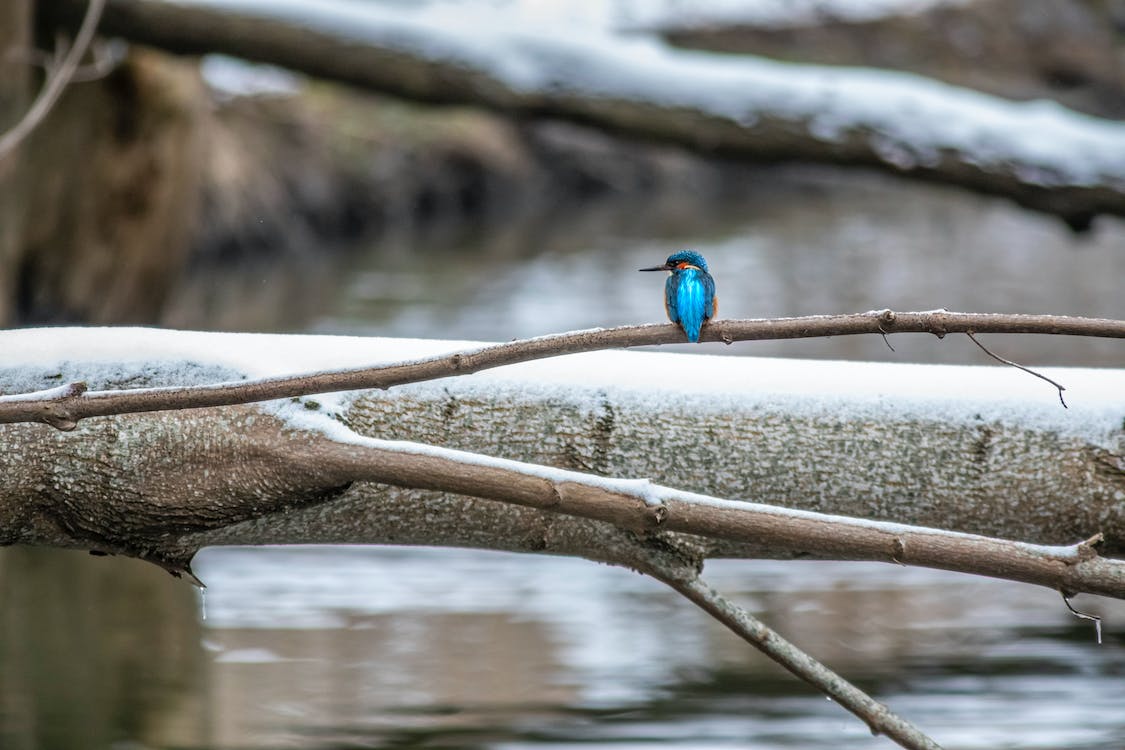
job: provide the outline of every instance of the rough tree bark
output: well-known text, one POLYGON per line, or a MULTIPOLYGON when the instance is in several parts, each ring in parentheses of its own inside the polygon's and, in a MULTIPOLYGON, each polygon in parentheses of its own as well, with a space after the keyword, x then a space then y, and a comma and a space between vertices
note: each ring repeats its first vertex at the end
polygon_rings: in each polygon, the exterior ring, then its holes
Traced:
MULTIPOLYGON (((708 152, 764 161, 795 160, 868 166, 919 179, 941 182, 1012 199, 1023 206, 1061 216, 1074 229, 1085 229, 1099 213, 1125 215, 1125 179, 1119 159, 1106 161, 1107 143, 1125 143, 1125 128, 1064 112, 1062 116, 1090 139, 1070 166, 1039 161, 1005 145, 1021 139, 1013 131, 1038 123, 1045 110, 1040 104, 1014 104, 980 95, 965 107, 988 106, 996 117, 974 119, 962 105, 941 101, 936 112, 924 105, 910 134, 896 132, 876 115, 852 115, 851 108, 898 95, 907 86, 891 73, 876 81, 868 74, 809 67, 808 76, 834 82, 836 97, 823 97, 825 109, 808 112, 792 100, 781 106, 746 104, 737 114, 702 105, 693 94, 712 87, 733 102, 748 90, 768 85, 746 74, 739 80, 733 68, 711 76, 690 53, 664 52, 660 64, 673 60, 676 80, 635 86, 644 66, 591 44, 570 44, 563 38, 503 36, 476 46, 462 44, 451 31, 412 22, 405 13, 376 20, 331 16, 340 10, 321 10, 319 19, 302 10, 286 11, 130 0, 110 0, 104 19, 105 32, 180 53, 220 52, 276 64, 408 98, 443 104, 474 104, 519 116, 567 119, 634 136, 665 141, 708 152), (915 139, 914 133, 936 122, 970 121, 979 152, 956 138, 915 139), (1097 176, 1068 174, 1076 161, 1095 166, 1097 176)), ((44 20, 49 23, 74 24, 83 0, 43 4, 44 20)), ((928 101, 966 97, 952 88, 928 101)), ((932 83, 919 77, 908 87, 926 90, 932 83)), ((920 101, 903 101, 902 108, 919 107, 920 101)))

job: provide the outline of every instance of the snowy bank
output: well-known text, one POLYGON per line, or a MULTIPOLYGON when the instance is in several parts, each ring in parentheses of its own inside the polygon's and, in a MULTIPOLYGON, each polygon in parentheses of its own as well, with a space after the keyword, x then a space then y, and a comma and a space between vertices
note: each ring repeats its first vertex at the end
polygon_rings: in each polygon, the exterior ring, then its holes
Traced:
POLYGON ((568 119, 639 137, 673 142, 703 151, 760 160, 795 160, 864 165, 1007 197, 1029 207, 1059 215, 1080 229, 1099 213, 1125 214, 1125 125, 1079 114, 1049 102, 1014 103, 910 74, 854 68, 788 64, 755 58, 678 50, 644 35, 622 35, 597 24, 564 26, 480 4, 399 6, 326 0, 290 2, 279 0, 196 0, 176 4, 146 0, 110 0, 102 27, 109 33, 188 53, 218 52, 238 55, 427 102, 477 105, 517 115, 568 119))

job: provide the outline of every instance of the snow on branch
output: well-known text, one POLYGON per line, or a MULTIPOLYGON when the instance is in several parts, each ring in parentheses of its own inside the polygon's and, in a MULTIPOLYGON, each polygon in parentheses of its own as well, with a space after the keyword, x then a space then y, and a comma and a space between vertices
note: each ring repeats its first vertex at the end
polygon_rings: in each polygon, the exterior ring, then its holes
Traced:
MULTIPOLYGON (((106 32, 181 53, 219 52, 274 64, 400 96, 433 103, 476 105, 520 116, 561 118, 639 137, 665 141, 706 152, 764 161, 792 160, 860 165, 1009 198, 1024 206, 1060 216, 1076 229, 1085 229, 1098 213, 1125 215, 1125 124, 1084 116, 1049 101, 1015 103, 907 73, 787 63, 674 49, 654 38, 583 27, 565 32, 477 4, 410 7, 325 0, 298 3, 222 0, 169 3, 146 0, 109 0, 103 24, 106 32)), ((44 8, 58 22, 73 22, 81 0, 66 0, 44 8)))
MULTIPOLYGON (((83 383, 72 383, 70 388, 0 397, 0 424, 29 421, 44 422, 64 430, 73 429, 82 418, 149 411, 231 405, 355 389, 382 388, 467 374, 496 367, 561 355, 607 349, 684 342, 682 330, 671 324, 596 329, 545 336, 444 354, 413 361, 292 376, 273 376, 255 380, 186 387, 171 386, 120 391, 88 391, 83 383)), ((955 313, 942 310, 898 313, 887 309, 855 314, 811 316, 788 318, 713 321, 702 330, 701 342, 726 342, 850 335, 922 332, 942 337, 952 333, 1038 333, 1125 338, 1125 321, 1050 315, 955 313)))
POLYGON ((501 501, 610 523, 641 535, 667 531, 835 559, 881 561, 997 577, 1040 585, 1069 593, 1092 593, 1125 599, 1125 561, 1100 558, 1093 546, 1100 538, 1065 546, 1044 546, 893 523, 865 520, 725 499, 681 491, 642 480, 614 479, 424 445, 364 438, 340 426, 326 429, 331 440, 312 444, 309 449, 333 472, 337 483, 365 480, 415 489, 428 489, 501 501))
MULTIPOLYGON (((715 498, 753 498, 761 503, 1051 544, 1067 544, 1102 531, 1109 555, 1125 550, 1125 522, 1119 498, 1125 490, 1123 370, 1051 370, 1071 387, 1072 409, 1062 410, 1037 381, 1007 368, 772 360, 589 350, 623 342, 638 329, 585 332, 457 351, 456 342, 200 333, 135 329, 32 329, 0 333, 7 368, 0 369, 9 417, 33 406, 64 404, 56 418, 76 421, 67 404, 101 393, 111 413, 197 407, 227 387, 285 384, 292 396, 247 408, 163 413, 219 420, 255 413, 273 415, 301 430, 327 434, 346 423, 346 443, 355 433, 409 446, 427 443, 463 450, 458 459, 470 465, 480 453, 517 461, 521 466, 550 465, 610 476, 651 478, 656 485, 690 487, 715 498), (309 398, 299 389, 301 378, 327 378, 330 390, 361 385, 332 378, 367 378, 373 389, 309 398), (430 384, 421 381, 568 351, 588 352, 430 384), (341 368, 293 379, 282 374, 317 367, 341 368), (82 392, 76 374, 105 390, 82 392), (385 391, 388 373, 407 387, 385 391), (112 391, 120 383, 147 387, 112 391), (50 392, 19 395, 51 384, 50 392)), ((788 515, 754 521, 771 533, 755 538, 720 506, 710 506, 682 529, 676 517, 656 526, 687 533, 719 517, 706 549, 710 555, 740 557, 777 550, 833 554, 833 535, 787 543, 788 515)), ((888 527, 864 547, 872 559, 924 562, 933 557, 925 537, 901 545, 888 527)), ((27 429, 3 434, 35 436, 61 448, 94 444, 34 425, 11 425, 27 429)), ((76 425, 79 436, 116 432, 131 421, 99 420, 76 425)), ((301 449, 302 462, 285 459, 286 466, 324 472, 315 452, 301 449)), ((777 321, 727 321, 759 335, 777 321)), ((354 471, 316 484, 322 491, 355 481, 354 471)), ((808 333, 811 319, 790 319, 786 327, 808 333)), ((655 325, 647 331, 658 339, 682 335, 655 325)), ((376 541, 359 533, 355 538, 327 537, 324 541, 376 541)), ((219 455, 245 453, 247 448, 216 449, 219 455)), ((663 514, 684 498, 668 497, 663 514)), ((223 425, 224 440, 239 437, 223 425)), ((236 543, 212 538, 200 543, 236 543)), ((133 517, 152 512, 143 505, 133 517)))

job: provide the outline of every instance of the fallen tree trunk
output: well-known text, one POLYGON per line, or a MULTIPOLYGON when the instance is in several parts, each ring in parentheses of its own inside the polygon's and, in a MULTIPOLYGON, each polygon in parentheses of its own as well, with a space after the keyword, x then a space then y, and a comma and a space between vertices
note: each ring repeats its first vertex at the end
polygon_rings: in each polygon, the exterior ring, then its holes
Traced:
MULTIPOLYGON (((1045 384, 1007 367, 938 367, 704 357, 633 352, 592 352, 399 388, 233 407, 85 419, 70 433, 36 423, 0 426, 0 542, 73 546, 137 555, 177 570, 201 547, 212 544, 333 543, 439 544, 570 554, 622 563, 636 553, 628 539, 678 538, 658 521, 646 528, 640 506, 577 518, 557 514, 558 507, 524 507, 434 492, 441 487, 480 497, 508 497, 516 474, 460 484, 455 470, 444 484, 415 471, 414 489, 389 488, 384 481, 407 483, 392 467, 404 451, 429 462, 424 447, 403 449, 398 439, 597 475, 647 480, 719 497, 1050 544, 1069 544, 1101 532, 1105 554, 1125 553, 1125 372, 1114 370, 1052 370, 1068 388, 1069 410, 1045 384)), ((453 342, 185 333, 136 329, 47 329, 3 333, 0 390, 10 395, 84 377, 94 387, 204 382, 412 358, 458 348, 453 342)), ((721 530, 682 546, 685 556, 698 561, 710 556, 849 556, 837 550, 785 538, 725 537, 721 530)), ((853 558, 909 561, 910 552, 890 550, 853 558)), ((677 499, 658 488, 650 491, 664 505, 677 499)), ((480 461, 470 457, 462 481, 480 461)), ((613 484, 610 493, 632 490, 613 484)))
MULTIPOLYGON (((798 160, 863 166, 1006 197, 1026 207, 1060 216, 1074 229, 1085 229, 1099 213, 1125 215, 1125 125, 1088 117, 1042 102, 1014 103, 911 75, 870 70, 789 65, 750 57, 727 58, 667 48, 656 41, 589 32, 576 41, 554 30, 515 28, 498 20, 484 37, 468 35, 464 20, 434 12, 335 4, 275 6, 224 2, 164 3, 147 0, 109 0, 102 31, 183 54, 219 52, 271 63, 412 99, 441 104, 473 104, 518 116, 564 118, 632 136, 671 142, 701 151, 760 161, 798 160)), ((76 24, 84 0, 40 4, 40 16, 46 24, 76 24)))

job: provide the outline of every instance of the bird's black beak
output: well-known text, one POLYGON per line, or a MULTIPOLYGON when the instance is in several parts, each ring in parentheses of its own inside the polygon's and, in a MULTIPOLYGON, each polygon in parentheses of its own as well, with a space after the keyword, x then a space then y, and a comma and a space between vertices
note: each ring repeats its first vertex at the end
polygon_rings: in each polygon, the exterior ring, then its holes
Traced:
POLYGON ((659 266, 647 268, 637 269, 642 272, 657 271, 667 271, 672 270, 668 263, 659 266))

